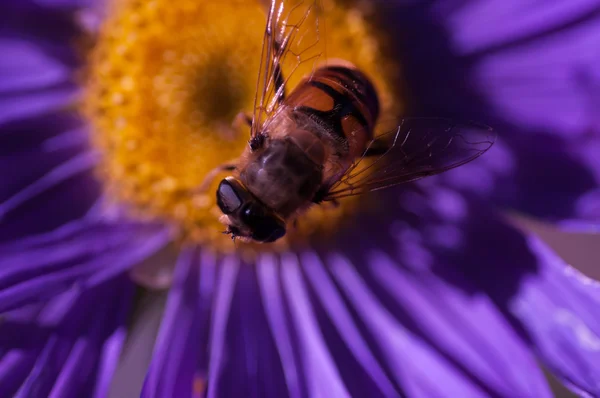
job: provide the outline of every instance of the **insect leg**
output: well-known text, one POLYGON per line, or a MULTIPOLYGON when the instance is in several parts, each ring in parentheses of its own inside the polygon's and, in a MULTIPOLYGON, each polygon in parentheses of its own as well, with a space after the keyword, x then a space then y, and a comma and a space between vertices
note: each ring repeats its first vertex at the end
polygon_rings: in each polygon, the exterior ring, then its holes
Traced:
POLYGON ((210 187, 210 186, 214 180, 220 173, 228 171, 232 171, 236 169, 236 162, 229 162, 231 163, 226 163, 218 166, 212 170, 208 173, 206 175, 202 183, 197 187, 193 189, 193 193, 205 193, 210 187))

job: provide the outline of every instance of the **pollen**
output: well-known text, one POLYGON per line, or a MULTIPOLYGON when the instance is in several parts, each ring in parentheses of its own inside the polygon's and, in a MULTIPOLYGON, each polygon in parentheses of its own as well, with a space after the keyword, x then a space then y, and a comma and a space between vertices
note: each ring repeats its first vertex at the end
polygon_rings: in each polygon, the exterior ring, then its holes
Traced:
MULTIPOLYGON (((211 170, 238 157, 249 143, 249 126, 232 123, 240 112, 252 114, 267 12, 264 1, 138 0, 113 1, 90 56, 86 78, 83 112, 93 129, 93 144, 103 156, 97 173, 105 188, 107 197, 130 211, 131 216, 164 221, 177 227, 181 241, 193 241, 209 245, 219 251, 254 249, 259 245, 232 244, 228 236, 222 234, 224 227, 218 220, 220 214, 215 197, 216 185, 227 173, 215 179, 211 188, 203 192, 197 190, 211 170)), ((348 60, 356 65, 372 79, 378 91, 384 120, 393 121, 401 111, 398 64, 385 54, 386 38, 361 10, 347 1, 340 4, 331 0, 324 0, 322 13, 326 28, 326 56, 348 60)), ((333 233, 356 211, 359 200, 342 200, 340 207, 313 206, 279 243, 259 246, 263 250, 275 250, 333 233)), ((288 94, 308 70, 298 69, 287 87, 288 94)))

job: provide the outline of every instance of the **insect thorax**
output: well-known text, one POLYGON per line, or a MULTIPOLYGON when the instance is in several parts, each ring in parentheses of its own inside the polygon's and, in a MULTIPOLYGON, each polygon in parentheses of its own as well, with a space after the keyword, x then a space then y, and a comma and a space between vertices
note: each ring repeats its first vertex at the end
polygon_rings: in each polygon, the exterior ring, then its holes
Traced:
POLYGON ((304 151, 288 137, 283 138, 271 139, 257 156, 255 160, 249 163, 240 173, 240 179, 254 196, 285 219, 312 199, 322 182, 322 167, 309 158, 304 151))

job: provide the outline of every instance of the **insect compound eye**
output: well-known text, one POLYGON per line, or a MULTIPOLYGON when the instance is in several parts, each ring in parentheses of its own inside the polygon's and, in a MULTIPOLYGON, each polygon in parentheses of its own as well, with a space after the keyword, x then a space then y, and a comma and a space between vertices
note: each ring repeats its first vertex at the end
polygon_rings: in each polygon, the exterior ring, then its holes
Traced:
POLYGON ((261 205, 255 203, 251 203, 244 208, 241 214, 241 219, 252 231, 252 239, 257 241, 266 243, 273 242, 285 235, 286 231, 285 224, 273 214, 269 212, 261 205))
POLYGON ((237 191, 238 187, 234 186, 231 182, 224 178, 220 183, 217 189, 216 194, 217 204, 221 211, 226 215, 232 214, 234 212, 242 205, 242 200, 239 193, 237 191))

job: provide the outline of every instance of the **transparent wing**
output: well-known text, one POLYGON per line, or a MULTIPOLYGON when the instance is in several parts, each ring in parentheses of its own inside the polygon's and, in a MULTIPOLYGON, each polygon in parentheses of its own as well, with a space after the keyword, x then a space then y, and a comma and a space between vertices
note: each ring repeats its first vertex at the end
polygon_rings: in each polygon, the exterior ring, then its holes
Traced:
POLYGON ((300 70, 304 75, 314 69, 324 53, 324 24, 320 20, 319 15, 321 11, 320 0, 271 0, 268 12, 255 98, 251 134, 254 138, 262 129, 264 122, 275 113, 285 97, 285 88, 292 78, 298 75, 300 70))
POLYGON ((369 145, 364 156, 354 163, 342 177, 329 188, 323 200, 331 200, 378 190, 438 174, 470 162, 485 153, 494 144, 496 135, 489 127, 469 123, 465 124, 442 118, 412 118, 403 120, 397 130, 377 136, 369 145), (378 155, 368 156, 375 148, 380 148, 378 155))

